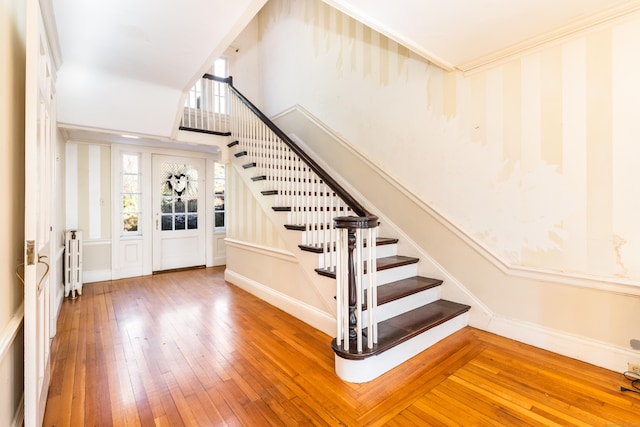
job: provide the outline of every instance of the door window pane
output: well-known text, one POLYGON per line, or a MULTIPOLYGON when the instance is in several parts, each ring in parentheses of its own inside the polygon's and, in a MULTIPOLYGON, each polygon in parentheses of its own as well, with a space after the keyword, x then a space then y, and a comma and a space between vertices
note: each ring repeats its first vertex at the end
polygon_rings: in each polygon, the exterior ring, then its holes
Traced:
POLYGON ((184 230, 185 228, 185 215, 176 215, 175 218, 175 230, 184 230))
POLYGON ((173 230, 173 216, 171 215, 162 215, 161 220, 161 230, 166 231, 173 230))
POLYGON ((162 196, 160 210, 163 213, 162 218, 162 231, 193 229, 198 229, 197 213, 198 211, 198 172, 193 165, 181 163, 161 163, 161 175, 160 190, 162 196), (191 214, 187 216, 187 212, 191 214))
POLYGON ((197 229, 198 227, 198 216, 197 214, 195 215, 187 215, 187 228, 190 229, 197 229))

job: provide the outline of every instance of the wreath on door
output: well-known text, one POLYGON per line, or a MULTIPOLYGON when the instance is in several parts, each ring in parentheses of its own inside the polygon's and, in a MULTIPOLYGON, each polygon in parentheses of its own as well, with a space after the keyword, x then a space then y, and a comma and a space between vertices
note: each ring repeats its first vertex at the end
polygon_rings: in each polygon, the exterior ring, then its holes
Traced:
POLYGON ((177 200, 180 201, 183 195, 189 194, 192 186, 193 186, 193 182, 190 175, 189 170, 190 168, 186 165, 184 165, 177 170, 172 171, 168 171, 165 179, 165 183, 168 187, 172 195, 177 196, 177 200))

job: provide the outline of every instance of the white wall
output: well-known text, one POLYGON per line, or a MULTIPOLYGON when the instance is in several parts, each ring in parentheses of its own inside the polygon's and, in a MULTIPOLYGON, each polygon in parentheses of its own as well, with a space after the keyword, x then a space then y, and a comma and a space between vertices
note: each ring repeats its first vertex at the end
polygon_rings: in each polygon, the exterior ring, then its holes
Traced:
POLYGON ((300 103, 347 141, 373 165, 392 177, 416 201, 414 211, 385 210, 421 247, 496 314, 494 329, 508 335, 517 329, 533 342, 538 329, 585 341, 640 359, 639 354, 627 353, 630 338, 638 338, 640 319, 640 222, 640 204, 632 194, 640 169, 632 167, 639 146, 634 142, 639 122, 633 116, 640 94, 634 44, 640 33, 640 18, 630 17, 473 74, 447 73, 319 1, 272 0, 259 15, 261 103, 268 116, 300 103))
POLYGON ((0 221, 3 225, 2 243, 0 245, 0 425, 10 426, 17 421, 21 421, 23 388, 23 337, 22 328, 23 312, 22 308, 23 296, 22 285, 15 276, 15 268, 23 260, 24 222, 24 160, 25 90, 25 2, 21 0, 1 0, 0 5, 0 94, 0 176, 4 185, 3 196, 8 201, 0 211, 0 221))

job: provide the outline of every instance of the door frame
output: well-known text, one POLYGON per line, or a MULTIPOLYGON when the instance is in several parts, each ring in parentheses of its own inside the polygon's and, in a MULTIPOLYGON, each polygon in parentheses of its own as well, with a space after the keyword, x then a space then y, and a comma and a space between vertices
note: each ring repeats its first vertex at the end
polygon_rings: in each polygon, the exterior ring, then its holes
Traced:
POLYGON ((24 263, 24 425, 28 427, 42 425, 46 405, 50 379, 50 356, 52 333, 56 332, 50 328, 50 324, 57 317, 51 314, 51 282, 50 265, 58 261, 53 245, 55 211, 54 207, 55 193, 54 167, 56 130, 55 81, 57 68, 53 58, 42 9, 39 0, 26 0, 26 40, 25 44, 26 60, 25 83, 25 206, 24 229, 25 240, 24 263))
POLYGON ((205 211, 204 216, 206 223, 205 239, 206 263, 207 268, 214 265, 214 250, 213 193, 213 183, 210 179, 213 175, 214 162, 220 162, 221 154, 208 151, 190 151, 139 144, 135 145, 127 144, 111 144, 112 186, 112 280, 153 274, 153 261, 152 256, 153 246, 152 229, 155 225, 154 220, 152 197, 153 180, 152 173, 152 158, 154 154, 186 158, 205 159, 205 211), (120 227, 120 176, 122 169, 122 153, 139 154, 141 157, 141 168, 143 179, 142 212, 140 220, 140 233, 136 236, 123 236, 120 227), (126 257, 135 258, 132 262, 126 257))

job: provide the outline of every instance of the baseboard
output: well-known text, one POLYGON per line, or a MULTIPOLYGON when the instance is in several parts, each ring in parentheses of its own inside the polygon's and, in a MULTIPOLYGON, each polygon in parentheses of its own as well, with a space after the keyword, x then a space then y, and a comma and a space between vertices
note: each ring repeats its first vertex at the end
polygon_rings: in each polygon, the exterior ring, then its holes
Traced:
POLYGON ((494 316, 486 330, 489 332, 575 359, 616 372, 622 372, 627 371, 627 362, 640 363, 640 351, 635 351, 552 329, 525 322, 494 316))
POLYGON ((225 280, 252 294, 317 329, 325 333, 330 336, 335 336, 336 322, 332 316, 318 309, 264 285, 226 268, 225 273, 225 280))
POLYGON ((91 283, 95 282, 108 281, 112 280, 112 271, 109 269, 105 269, 103 270, 83 271, 82 276, 83 280, 83 284, 91 283))
POLYGON ((11 423, 11 427, 19 427, 23 426, 25 413, 24 412, 24 393, 23 393, 16 412, 11 423))

